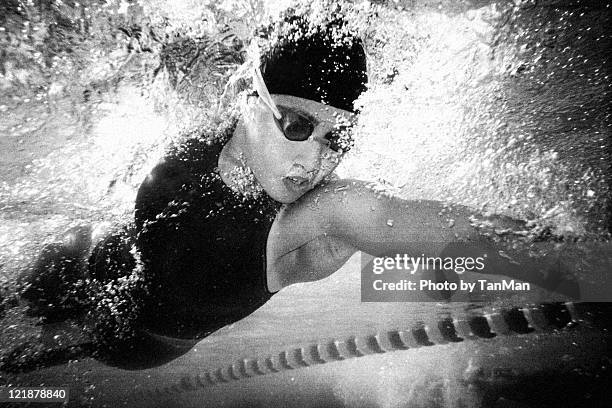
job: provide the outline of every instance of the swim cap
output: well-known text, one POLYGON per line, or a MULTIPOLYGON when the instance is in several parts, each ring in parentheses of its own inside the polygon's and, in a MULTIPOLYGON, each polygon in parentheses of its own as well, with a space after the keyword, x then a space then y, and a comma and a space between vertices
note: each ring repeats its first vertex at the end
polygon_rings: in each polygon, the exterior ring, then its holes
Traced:
POLYGON ((285 94, 319 102, 349 111, 354 111, 354 103, 358 96, 366 89, 367 75, 365 53, 360 39, 351 32, 344 20, 338 17, 315 25, 302 16, 288 16, 275 26, 268 28, 269 33, 262 33, 269 41, 268 47, 262 52, 260 70, 270 94, 285 94))

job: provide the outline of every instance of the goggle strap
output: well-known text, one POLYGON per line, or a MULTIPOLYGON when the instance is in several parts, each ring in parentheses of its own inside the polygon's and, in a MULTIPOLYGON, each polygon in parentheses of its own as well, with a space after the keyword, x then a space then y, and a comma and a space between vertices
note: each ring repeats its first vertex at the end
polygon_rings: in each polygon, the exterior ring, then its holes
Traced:
POLYGON ((278 120, 282 119, 282 115, 276 106, 269 93, 264 81, 259 67, 255 67, 254 70, 253 80, 256 91, 271 111, 276 119, 278 120))

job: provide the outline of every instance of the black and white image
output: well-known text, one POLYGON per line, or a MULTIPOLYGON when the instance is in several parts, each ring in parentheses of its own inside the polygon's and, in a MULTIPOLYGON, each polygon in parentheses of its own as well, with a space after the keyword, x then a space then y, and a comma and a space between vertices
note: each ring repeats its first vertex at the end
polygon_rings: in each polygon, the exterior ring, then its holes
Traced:
POLYGON ((612 53, 612 2, 588 0, 206 0, 0 0, 0 402, 9 406, 128 407, 479 407, 610 407, 612 328, 612 83, 609 57, 612 53))

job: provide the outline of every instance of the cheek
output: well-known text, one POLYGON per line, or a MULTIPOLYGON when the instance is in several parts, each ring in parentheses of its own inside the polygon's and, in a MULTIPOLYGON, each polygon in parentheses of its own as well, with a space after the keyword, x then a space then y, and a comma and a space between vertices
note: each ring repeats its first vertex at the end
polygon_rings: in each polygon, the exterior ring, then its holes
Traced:
POLYGON ((265 176, 273 170, 273 166, 272 159, 276 154, 274 146, 266 136, 269 136, 267 134, 257 133, 253 130, 247 134, 247 139, 242 149, 244 153, 246 161, 257 177, 261 177, 265 176))
POLYGON ((257 178, 263 183, 276 181, 276 180, 281 178, 284 173, 286 165, 282 157, 282 153, 280 152, 273 146, 263 144, 259 146, 255 146, 248 161, 249 165, 257 178))
POLYGON ((272 150, 274 149, 262 149, 255 149, 249 159, 249 165, 256 179, 269 196, 280 202, 279 197, 284 195, 285 188, 282 179, 285 172, 281 162, 275 160, 277 153, 272 150))
POLYGON ((340 163, 342 155, 329 149, 321 155, 322 171, 329 173, 333 172, 340 163))

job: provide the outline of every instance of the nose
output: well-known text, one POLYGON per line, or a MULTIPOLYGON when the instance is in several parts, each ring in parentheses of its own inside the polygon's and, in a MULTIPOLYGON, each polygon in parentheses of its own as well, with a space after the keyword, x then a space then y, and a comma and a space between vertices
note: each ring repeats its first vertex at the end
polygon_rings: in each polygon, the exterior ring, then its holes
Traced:
POLYGON ((295 162, 301 163, 305 163, 308 169, 318 168, 320 165, 321 159, 325 151, 328 147, 330 143, 328 139, 331 135, 331 128, 320 126, 316 126, 309 138, 303 142, 295 143, 294 147, 296 155, 294 156, 295 162))
POLYGON ((336 152, 340 152, 341 148, 339 136, 337 132, 329 130, 327 132, 317 137, 316 141, 325 147, 330 149, 336 152))
POLYGON ((328 126, 319 126, 315 128, 311 136, 311 139, 327 147, 328 147, 332 144, 334 136, 333 130, 328 126))

